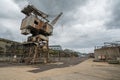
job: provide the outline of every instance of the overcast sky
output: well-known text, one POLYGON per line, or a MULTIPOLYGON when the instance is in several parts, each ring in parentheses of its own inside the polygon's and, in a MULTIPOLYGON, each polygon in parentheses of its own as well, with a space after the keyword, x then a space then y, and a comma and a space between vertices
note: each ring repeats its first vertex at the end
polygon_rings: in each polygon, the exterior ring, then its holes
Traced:
POLYGON ((53 36, 50 37, 50 44, 54 45, 58 44, 65 48, 76 50, 82 52, 93 52, 94 50, 94 46, 99 45, 103 45, 104 41, 105 42, 119 41, 120 39, 120 0, 0 0, 0 37, 10 39, 10 40, 21 41, 19 42, 26 40, 26 36, 20 34, 20 27, 22 19, 26 16, 20 12, 23 7, 28 4, 31 4, 35 6, 40 10, 48 14, 52 17, 54 17, 61 12, 63 12, 64 13, 62 17, 59 20, 54 27, 54 31, 53 36))

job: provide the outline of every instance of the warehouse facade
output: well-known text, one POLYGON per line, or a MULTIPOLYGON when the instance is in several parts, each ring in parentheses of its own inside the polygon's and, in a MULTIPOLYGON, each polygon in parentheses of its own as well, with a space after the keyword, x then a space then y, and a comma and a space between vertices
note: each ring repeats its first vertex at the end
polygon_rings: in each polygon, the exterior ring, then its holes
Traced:
POLYGON ((94 53, 95 51, 95 60, 104 59, 108 60, 111 59, 116 59, 120 57, 120 46, 116 46, 118 47, 104 47, 99 49, 95 49, 94 53))
POLYGON ((106 60, 104 61, 113 60, 119 60, 120 58, 120 45, 119 44, 115 44, 111 43, 112 44, 106 45, 104 43, 104 46, 98 47, 95 48, 94 52, 95 56, 95 60, 106 60))
POLYGON ((16 44, 20 44, 20 43, 6 39, 0 38, 0 54, 4 54, 9 50, 7 50, 11 45, 16 44))

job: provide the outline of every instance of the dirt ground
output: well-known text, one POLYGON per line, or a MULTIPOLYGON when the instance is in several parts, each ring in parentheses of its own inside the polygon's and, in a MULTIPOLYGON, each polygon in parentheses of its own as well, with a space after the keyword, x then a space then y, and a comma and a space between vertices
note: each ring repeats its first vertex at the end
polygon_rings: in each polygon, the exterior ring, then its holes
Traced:
POLYGON ((40 65, 26 65, 28 66, 24 65, 18 66, 19 65, 14 66, 10 65, 11 66, 6 66, 9 64, 7 64, 3 66, 2 65, 1 63, 0 66, 0 80, 120 80, 120 65, 115 65, 109 64, 105 62, 92 62, 93 59, 89 59, 84 61, 83 63, 82 61, 85 59, 80 60, 82 59, 69 59, 68 58, 69 63, 70 61, 69 66, 67 62, 65 63, 60 62, 56 63, 54 63, 43 65, 44 64, 40 65), (73 63, 77 61, 78 60, 79 64, 78 63, 74 64, 73 63), (51 67, 46 67, 46 66, 50 66, 51 67), (62 67, 59 67, 60 65, 62 67), (62 66, 65 65, 67 66, 62 66), (80 63, 81 61, 82 63, 80 63), (58 67, 56 67, 57 65, 58 67), (52 67, 54 68, 51 68, 52 67), (42 70, 43 69, 45 70, 42 70))

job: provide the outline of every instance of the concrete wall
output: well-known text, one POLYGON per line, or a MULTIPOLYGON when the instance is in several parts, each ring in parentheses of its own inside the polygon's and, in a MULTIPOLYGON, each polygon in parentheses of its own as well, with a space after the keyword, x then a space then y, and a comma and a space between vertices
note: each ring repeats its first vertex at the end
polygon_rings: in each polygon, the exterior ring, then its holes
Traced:
POLYGON ((19 44, 19 42, 13 41, 6 39, 0 38, 0 46, 3 50, 2 51, 0 54, 8 52, 7 51, 7 50, 6 46, 10 46, 14 43, 15 44, 19 44))
POLYGON ((95 60, 99 60, 101 56, 105 57, 107 60, 110 59, 118 59, 116 58, 120 57, 120 46, 118 47, 108 47, 97 49, 94 50, 95 56, 95 60))
POLYGON ((62 50, 62 47, 59 45, 52 45, 48 47, 50 48, 48 49, 57 50, 62 50))
POLYGON ((0 47, 3 48, 4 54, 6 51, 6 46, 10 46, 11 44, 12 43, 3 42, 5 41, 0 41, 0 47))

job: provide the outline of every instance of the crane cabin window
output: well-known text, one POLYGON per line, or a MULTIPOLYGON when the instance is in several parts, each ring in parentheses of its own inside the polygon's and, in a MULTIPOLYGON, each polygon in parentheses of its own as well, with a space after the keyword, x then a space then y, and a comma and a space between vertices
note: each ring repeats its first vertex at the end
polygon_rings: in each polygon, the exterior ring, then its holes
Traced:
POLYGON ((35 19, 34 23, 37 25, 38 25, 38 23, 35 19))

